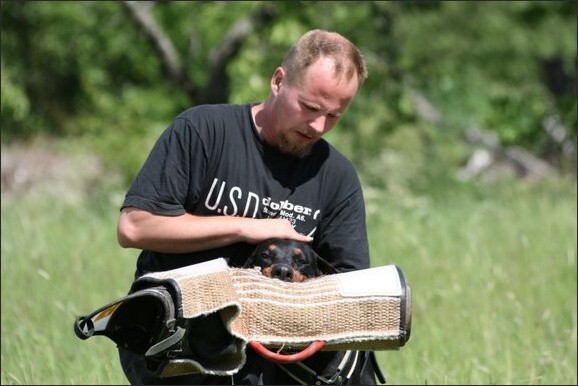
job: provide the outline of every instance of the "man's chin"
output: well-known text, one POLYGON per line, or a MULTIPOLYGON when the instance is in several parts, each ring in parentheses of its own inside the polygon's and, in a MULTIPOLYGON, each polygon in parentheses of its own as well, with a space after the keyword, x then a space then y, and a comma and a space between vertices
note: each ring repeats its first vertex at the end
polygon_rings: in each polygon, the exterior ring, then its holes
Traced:
POLYGON ((280 149, 283 153, 294 156, 298 158, 303 158, 307 156, 311 153, 314 143, 312 143, 305 146, 301 146, 285 147, 280 149))
POLYGON ((316 142, 317 141, 312 141, 304 144, 302 143, 297 143, 290 141, 286 138, 282 136, 278 137, 278 142, 277 146, 278 150, 285 154, 294 156, 300 158, 302 158, 310 154, 316 142))

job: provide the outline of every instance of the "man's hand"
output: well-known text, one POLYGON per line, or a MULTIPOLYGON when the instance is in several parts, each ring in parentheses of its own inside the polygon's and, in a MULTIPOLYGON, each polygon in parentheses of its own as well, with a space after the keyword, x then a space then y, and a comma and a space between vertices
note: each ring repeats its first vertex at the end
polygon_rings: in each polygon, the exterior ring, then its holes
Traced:
POLYGON ((246 242, 253 244, 257 244, 269 238, 275 237, 289 239, 307 243, 311 242, 313 238, 309 236, 303 235, 295 231, 289 220, 284 218, 273 218, 269 219, 247 219, 249 220, 247 228, 243 230, 243 236, 246 242))

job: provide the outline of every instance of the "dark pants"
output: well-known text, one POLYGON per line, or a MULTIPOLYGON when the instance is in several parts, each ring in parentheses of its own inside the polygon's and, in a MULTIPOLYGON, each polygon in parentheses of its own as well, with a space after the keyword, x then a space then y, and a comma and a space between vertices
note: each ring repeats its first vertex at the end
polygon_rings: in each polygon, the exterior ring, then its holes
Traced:
POLYGON ((259 356, 251 350, 246 350, 247 360, 245 366, 232 376, 218 376, 203 374, 192 374, 170 377, 157 377, 147 369, 144 357, 125 350, 119 347, 120 362, 127 378, 131 385, 148 385, 146 384, 167 385, 185 384, 194 385, 198 384, 207 385, 230 385, 234 384, 241 385, 283 384, 286 385, 294 384, 296 382, 283 373, 274 363, 267 361, 259 356))
MULTIPOLYGON (((207 385, 300 385, 298 383, 275 364, 262 358, 251 349, 246 349, 247 360, 245 366, 239 370, 239 372, 231 376, 219 376, 200 374, 193 374, 163 378, 157 377, 147 369, 144 357, 125 350, 119 347, 120 362, 127 378, 131 385, 170 385, 183 384, 194 385, 198 384, 207 385)), ((352 384, 376 385, 372 364, 368 362, 361 371, 360 378, 356 380, 352 380, 352 384)), ((322 352, 315 355, 329 355, 331 354, 322 352)))

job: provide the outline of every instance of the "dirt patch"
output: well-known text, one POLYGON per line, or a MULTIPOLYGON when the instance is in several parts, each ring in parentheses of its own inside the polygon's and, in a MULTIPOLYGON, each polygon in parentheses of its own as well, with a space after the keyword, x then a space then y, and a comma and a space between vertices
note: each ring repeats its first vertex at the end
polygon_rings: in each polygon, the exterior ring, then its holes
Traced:
POLYGON ((52 142, 45 140, 41 140, 26 144, 1 144, 1 192, 3 200, 26 194, 45 194, 56 195, 59 199, 74 200, 81 199, 87 192, 94 188, 95 184, 107 177, 102 164, 94 154, 66 154, 57 150, 52 142))

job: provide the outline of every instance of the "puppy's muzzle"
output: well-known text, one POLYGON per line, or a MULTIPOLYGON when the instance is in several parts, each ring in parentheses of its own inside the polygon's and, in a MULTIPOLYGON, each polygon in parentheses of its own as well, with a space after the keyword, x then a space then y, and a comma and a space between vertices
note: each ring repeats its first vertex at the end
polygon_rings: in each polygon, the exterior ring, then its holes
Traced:
POLYGON ((293 269, 290 265, 284 264, 274 264, 271 268, 271 277, 279 279, 283 281, 291 282, 294 278, 293 277, 293 269))

